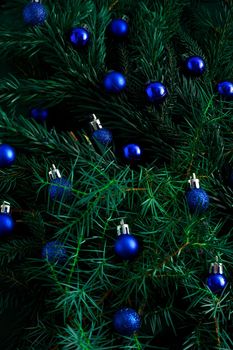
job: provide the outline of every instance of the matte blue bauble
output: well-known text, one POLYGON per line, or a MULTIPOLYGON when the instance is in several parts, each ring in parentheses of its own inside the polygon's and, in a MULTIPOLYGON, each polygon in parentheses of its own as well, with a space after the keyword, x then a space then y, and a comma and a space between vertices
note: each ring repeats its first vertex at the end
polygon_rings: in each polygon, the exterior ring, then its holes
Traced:
POLYGON ((88 31, 84 28, 80 27, 76 27, 71 30, 70 36, 70 40, 72 44, 76 47, 80 48, 85 46, 88 44, 90 37, 90 35, 88 31))
POLYGON ((141 156, 142 152, 140 147, 138 145, 134 144, 129 144, 123 147, 123 153, 124 157, 128 160, 139 160, 141 156))
POLYGON ((11 215, 4 213, 0 213, 0 236, 5 236, 10 234, 13 230, 15 226, 14 220, 12 219, 11 215))
POLYGON ((53 241, 46 243, 42 250, 42 258, 46 259, 50 262, 58 262, 60 263, 65 261, 67 256, 65 247, 63 246, 65 245, 58 241, 53 241))
POLYGON ((23 17, 25 24, 34 26, 36 25, 43 24, 45 21, 47 17, 47 11, 43 4, 39 3, 30 3, 26 5, 23 10, 23 17))
POLYGON ((7 144, 1 144, 0 147, 0 168, 8 167, 12 165, 15 161, 16 157, 15 150, 14 148, 7 144))
POLYGON ((46 109, 37 108, 33 108, 33 110, 32 108, 30 114, 32 118, 39 122, 44 122, 48 116, 48 110, 46 109))
POLYGON ((217 84, 217 90, 220 95, 224 97, 231 98, 233 97, 233 83, 229 81, 224 81, 217 84))
POLYGON ((226 279, 225 275, 216 273, 218 274, 210 274, 208 278, 207 279, 207 285, 212 292, 215 293, 221 293, 224 288, 225 288, 227 283, 227 279, 226 279))
POLYGON ((168 93, 166 87, 160 82, 152 82, 148 83, 145 90, 146 96, 148 101, 152 103, 159 103, 163 102, 166 97, 168 93))
POLYGON ((69 181, 65 178, 61 177, 62 178, 56 178, 51 180, 51 185, 50 183, 49 190, 50 198, 54 200, 54 199, 61 200, 62 198, 65 200, 71 199, 72 195, 72 187, 69 181))
POLYGON ((192 212, 196 211, 200 213, 205 211, 208 208, 209 204, 209 198, 207 194, 204 189, 198 188, 192 188, 194 189, 190 189, 186 194, 186 197, 190 211, 192 212))
POLYGON ((114 314, 113 321, 113 325, 116 331, 119 333, 123 335, 127 335, 128 336, 139 330, 141 326, 141 319, 139 315, 134 309, 130 308, 122 308, 122 309, 118 311, 114 314))
POLYGON ((104 145, 106 145, 112 142, 112 132, 109 130, 104 128, 100 128, 102 129, 95 130, 92 135, 94 139, 95 139, 99 142, 104 145))
POLYGON ((138 241, 135 236, 134 236, 130 234, 122 234, 118 236, 115 242, 114 248, 116 255, 125 260, 129 260, 134 258, 138 253, 139 249, 139 245, 138 241))
POLYGON ((126 21, 122 19, 113 19, 110 24, 109 26, 109 30, 112 35, 116 37, 121 38, 126 37, 128 35, 129 27, 127 21, 126 21))
POLYGON ((118 93, 125 89, 126 85, 126 79, 122 73, 114 71, 110 71, 112 72, 107 73, 104 79, 103 83, 105 88, 107 92, 114 93, 118 93))
POLYGON ((190 56, 192 57, 188 57, 185 62, 185 67, 188 72, 192 75, 199 76, 203 74, 206 68, 206 65, 204 60, 199 56, 190 56))

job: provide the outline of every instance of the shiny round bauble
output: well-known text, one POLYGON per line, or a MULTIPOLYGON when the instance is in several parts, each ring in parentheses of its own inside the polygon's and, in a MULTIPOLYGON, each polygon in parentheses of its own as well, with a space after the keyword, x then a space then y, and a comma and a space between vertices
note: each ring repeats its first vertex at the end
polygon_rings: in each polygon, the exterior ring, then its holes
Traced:
POLYGON ((153 103, 158 104, 164 101, 164 100, 167 96, 168 93, 166 87, 160 82, 151 82, 149 83, 148 83, 145 89, 146 97, 149 102, 153 103))
POLYGON ((6 236, 12 233, 13 230, 15 225, 14 221, 10 215, 6 213, 0 213, 0 236, 6 236))
POLYGON ((123 147, 123 155, 126 160, 140 160, 142 153, 142 151, 139 145, 135 144, 129 144, 123 147))
POLYGON ((126 85, 126 79, 122 73, 115 71, 110 71, 112 72, 108 72, 104 78, 104 80, 103 82, 105 90, 110 93, 119 93, 125 89, 126 85))
POLYGON ((81 48, 87 45, 90 39, 90 35, 88 31, 85 28, 81 27, 75 27, 74 29, 73 27, 70 33, 70 41, 74 47, 81 48))
POLYGON ((11 166, 15 161, 16 157, 15 149, 11 146, 7 144, 1 144, 0 147, 0 168, 3 168, 11 166))
POLYGON ((139 245, 138 241, 135 236, 134 236, 130 234, 122 234, 118 236, 115 242, 114 249, 117 256, 124 260, 129 260, 134 258, 137 256, 139 249, 139 245))
POLYGON ((222 81, 217 84, 217 90, 220 96, 227 98, 233 98, 233 82, 229 81, 222 81))
POLYGON ((225 275, 217 273, 215 274, 210 274, 207 279, 207 281, 206 283, 210 290, 214 293, 221 293, 226 286, 227 284, 227 280, 225 276, 225 275))
POLYGON ((185 68, 187 72, 191 75, 195 76, 199 76, 203 74, 206 68, 206 66, 205 62, 202 57, 198 56, 190 56, 192 57, 188 57, 185 62, 185 68))
POLYGON ((116 331, 122 335, 130 336, 131 335, 139 330, 141 326, 141 319, 139 315, 134 309, 130 308, 122 308, 114 314, 113 321, 113 325, 116 331))
POLYGON ((123 19, 119 18, 117 19, 113 19, 110 24, 109 27, 109 31, 112 35, 113 36, 119 38, 123 38, 127 36, 129 31, 129 27, 128 22, 123 19))

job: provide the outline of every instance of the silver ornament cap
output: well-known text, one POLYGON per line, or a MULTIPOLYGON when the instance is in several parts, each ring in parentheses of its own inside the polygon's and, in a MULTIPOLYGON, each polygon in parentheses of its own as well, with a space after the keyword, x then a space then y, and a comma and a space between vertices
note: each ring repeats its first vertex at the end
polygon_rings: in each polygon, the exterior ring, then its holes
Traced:
POLYGON ((52 164, 52 168, 50 168, 49 175, 50 179, 62 178, 61 177, 60 171, 56 168, 54 164, 52 164))
POLYGON ((190 188, 200 188, 199 181, 199 179, 197 179, 195 173, 193 173, 193 177, 190 177, 190 180, 188 180, 189 185, 190 183, 190 188))
POLYGON ((92 114, 93 119, 90 123, 90 124, 94 130, 94 131, 102 128, 102 126, 99 119, 97 118, 95 114, 92 114))
POLYGON ((129 228, 128 224, 125 224, 123 219, 121 219, 120 223, 121 224, 117 226, 117 234, 118 236, 122 234, 129 234, 129 228))
POLYGON ((218 262, 218 257, 216 257, 216 260, 213 264, 212 262, 209 269, 209 273, 212 274, 223 274, 223 264, 218 262))
POLYGON ((10 212, 10 203, 6 201, 5 200, 1 206, 1 213, 5 213, 9 214, 10 212))

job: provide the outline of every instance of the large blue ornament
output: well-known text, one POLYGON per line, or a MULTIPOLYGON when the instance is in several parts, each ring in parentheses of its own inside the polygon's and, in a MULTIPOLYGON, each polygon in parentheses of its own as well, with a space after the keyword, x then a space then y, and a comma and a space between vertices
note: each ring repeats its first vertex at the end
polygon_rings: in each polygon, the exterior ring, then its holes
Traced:
POLYGON ((233 83, 230 81, 222 81, 224 82, 219 82, 217 85, 217 90, 218 92, 222 97, 231 98, 233 97, 233 83))
POLYGON ((32 118, 39 122, 43 122, 47 119, 48 115, 48 111, 47 109, 37 108, 33 108, 32 110, 31 108, 30 114, 32 118))
POLYGON ((199 56, 190 56, 192 57, 188 57, 185 62, 185 67, 188 73, 195 76, 199 76, 203 74, 206 68, 206 65, 204 60, 199 56))
POLYGON ((129 260, 132 259, 137 256, 139 249, 139 245, 138 241, 135 236, 134 236, 130 234, 120 234, 117 238, 115 242, 114 248, 116 255, 125 260, 129 260))
POLYGON ((55 199, 60 200, 63 198, 64 200, 68 200, 71 199, 72 195, 72 187, 70 183, 66 178, 62 177, 61 178, 57 177, 59 178, 52 179, 50 184, 49 189, 50 198, 53 200, 55 199))
POLYGON ((95 130, 92 135, 94 139, 95 139, 99 142, 104 145, 107 145, 112 142, 112 132, 109 130, 104 128, 100 128, 102 129, 95 130))
POLYGON ((158 104, 164 101, 168 93, 166 87, 160 82, 151 82, 149 83, 148 83, 145 89, 145 91, 147 99, 149 102, 158 104))
POLYGON ((74 27, 76 28, 72 28, 70 35, 70 41, 75 47, 80 48, 86 46, 88 43, 90 38, 90 34, 89 33, 85 28, 81 27, 74 27))
POLYGON ((128 160, 139 160, 141 156, 142 152, 140 147, 138 145, 134 144, 129 144, 123 147, 123 153, 124 157, 128 160))
POLYGON ((9 235, 13 230, 15 225, 14 221, 11 216, 10 214, 4 213, 0 213, 0 236, 2 236, 9 235))
POLYGON ((61 263, 65 261, 67 255, 66 250, 64 246, 65 245, 58 241, 53 241, 46 243, 42 250, 42 258, 46 259, 50 262, 56 262, 61 263))
POLYGON ((221 293, 224 288, 225 288, 227 283, 227 279, 226 279, 225 275, 217 273, 215 274, 213 273, 212 275, 211 273, 207 279, 207 285, 212 292, 215 293, 221 293))
POLYGON ((130 308, 122 308, 122 309, 118 311, 114 314, 113 321, 113 325, 116 331, 119 333, 123 335, 127 335, 128 336, 139 330, 141 326, 141 319, 139 315, 134 309, 130 308))
POLYGON ((128 22, 123 19, 113 19, 110 24, 109 26, 109 30, 111 34, 115 37, 120 38, 126 37, 128 34, 129 29, 128 22))
POLYGON ((103 83, 105 88, 107 92, 114 93, 118 93, 125 89, 126 85, 126 79, 122 73, 116 71, 112 71, 108 73, 107 73, 104 79, 103 83))
POLYGON ((192 212, 196 211, 200 213, 205 211, 208 208, 209 204, 209 197, 205 191, 201 188, 192 188, 186 193, 186 197, 190 211, 192 212))
POLYGON ((0 168, 8 167, 12 165, 15 161, 16 157, 15 150, 14 148, 7 144, 4 144, 0 145, 0 168))
POLYGON ((27 25, 31 25, 33 26, 37 25, 42 24, 44 23, 47 17, 47 11, 43 4, 33 2, 26 5, 23 10, 23 17, 24 21, 27 25))

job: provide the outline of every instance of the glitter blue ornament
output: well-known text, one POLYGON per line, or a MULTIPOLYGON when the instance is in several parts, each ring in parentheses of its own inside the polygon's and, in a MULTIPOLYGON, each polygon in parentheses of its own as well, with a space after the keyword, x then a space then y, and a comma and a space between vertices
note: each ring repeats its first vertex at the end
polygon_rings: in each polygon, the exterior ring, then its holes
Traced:
POLYGON ((47 119, 48 115, 48 111, 47 109, 37 108, 32 108, 30 112, 30 116, 34 119, 39 122, 43 122, 47 119))
POLYGON ((107 73, 104 79, 103 83, 106 91, 112 93, 119 93, 126 88, 126 79, 122 73, 116 71, 112 71, 108 73, 107 73))
POLYGON ((103 129, 99 119, 98 120, 95 114, 92 114, 93 119, 90 123, 91 126, 94 131, 92 135, 93 138, 100 143, 106 146, 107 145, 112 142, 112 132, 104 127, 103 129))
POLYGON ((129 27, 128 23, 126 20, 119 18, 117 19, 113 19, 110 24, 109 26, 109 30, 112 35, 117 38, 123 38, 127 36, 128 35, 129 27))
POLYGON ((186 197, 189 208, 191 212, 194 212, 201 213, 208 209, 209 203, 209 198, 207 194, 203 189, 199 187, 199 181, 196 177, 194 173, 193 176, 193 180, 191 177, 189 181, 191 189, 190 188, 186 194, 186 197))
POLYGON ((205 62, 202 57, 198 56, 190 56, 192 57, 188 57, 185 62, 185 67, 187 71, 190 75, 199 76, 203 74, 206 68, 206 66, 205 62))
POLYGON ((23 10, 23 17, 25 24, 33 26, 43 24, 45 21, 47 17, 47 11, 43 4, 37 1, 32 1, 32 2, 26 5, 23 10))
POLYGON ((120 224, 121 225, 117 226, 118 237, 115 242, 114 247, 115 252, 117 256, 124 260, 130 260, 134 258, 138 255, 139 249, 139 245, 138 241, 134 235, 129 234, 129 228, 127 224, 124 224, 124 220, 121 220, 120 224))
POLYGON ((0 147, 0 168, 3 168, 11 166, 15 161, 16 157, 15 149, 11 146, 7 144, 1 144, 0 147))
POLYGON ((46 243, 46 244, 42 249, 42 257, 43 259, 47 259, 49 262, 60 263, 65 262, 67 255, 66 250, 64 246, 65 245, 58 241, 53 241, 46 243))
POLYGON ((229 81, 222 81, 217 84, 217 90, 220 96, 221 95, 222 97, 229 98, 233 98, 233 82, 229 81))
POLYGON ((146 87, 145 90, 146 96, 148 101, 152 103, 158 104, 164 101, 164 100, 167 96, 168 92, 165 86, 160 82, 149 82, 146 87))
POLYGON ((222 292, 226 286, 227 285, 227 281, 226 277, 223 273, 223 267, 222 263, 221 263, 216 262, 211 264, 209 274, 210 272, 210 274, 207 279, 206 283, 209 288, 213 293, 218 294, 222 292))
POLYGON ((74 27, 76 28, 72 28, 70 35, 70 41, 75 47, 80 48, 85 46, 88 44, 90 37, 90 35, 88 31, 83 27, 74 27))
POLYGON ((51 183, 49 187, 49 191, 50 197, 53 200, 61 200, 62 198, 65 200, 70 200, 72 197, 72 187, 70 182, 65 178, 63 176, 62 178, 58 169, 57 170, 54 164, 53 165, 53 170, 51 167, 49 174, 49 175, 51 179, 51 183))
POLYGON ((6 236, 12 233, 13 229, 14 229, 15 225, 14 221, 10 214, 10 203, 5 201, 4 201, 2 205, 1 204, 0 221, 0 236, 6 236))
POLYGON ((136 144, 129 144, 123 147, 123 153, 124 157, 128 160, 139 160, 142 154, 141 148, 136 144))
POLYGON ((141 319, 139 315, 134 309, 130 308, 122 308, 115 313, 113 319, 113 325, 116 331, 122 335, 130 336, 131 335, 139 330, 141 326, 141 319))

